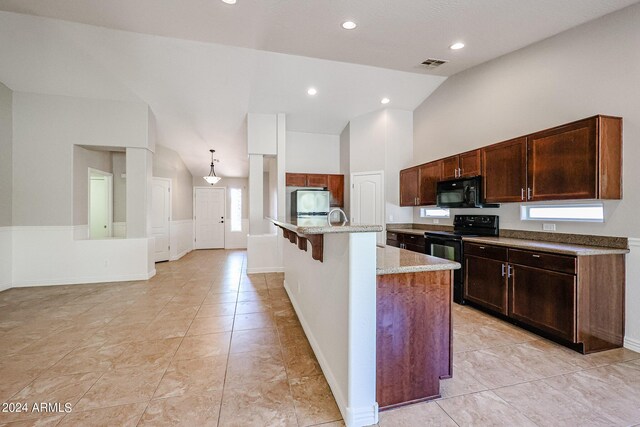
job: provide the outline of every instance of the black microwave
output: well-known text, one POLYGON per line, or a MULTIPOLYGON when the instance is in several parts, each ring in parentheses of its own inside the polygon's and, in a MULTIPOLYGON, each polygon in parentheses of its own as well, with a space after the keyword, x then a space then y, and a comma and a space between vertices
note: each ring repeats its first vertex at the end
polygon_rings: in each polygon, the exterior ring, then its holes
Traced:
POLYGON ((454 180, 442 181, 437 183, 437 206, 445 208, 471 208, 494 207, 500 206, 496 204, 489 205, 485 204, 483 199, 482 184, 482 176, 474 176, 476 177, 463 178, 454 180))

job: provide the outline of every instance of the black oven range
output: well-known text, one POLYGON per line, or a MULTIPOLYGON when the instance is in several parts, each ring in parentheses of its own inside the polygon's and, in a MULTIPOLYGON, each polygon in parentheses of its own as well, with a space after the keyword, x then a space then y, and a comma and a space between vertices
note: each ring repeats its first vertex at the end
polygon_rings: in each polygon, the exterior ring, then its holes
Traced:
POLYGON ((454 271, 454 294, 453 299, 455 303, 464 304, 463 291, 465 273, 464 268, 463 237, 480 236, 499 236, 499 217, 495 215, 454 215, 454 227, 453 231, 429 231, 425 232, 425 253, 437 257, 455 261, 461 264, 462 268, 454 271))

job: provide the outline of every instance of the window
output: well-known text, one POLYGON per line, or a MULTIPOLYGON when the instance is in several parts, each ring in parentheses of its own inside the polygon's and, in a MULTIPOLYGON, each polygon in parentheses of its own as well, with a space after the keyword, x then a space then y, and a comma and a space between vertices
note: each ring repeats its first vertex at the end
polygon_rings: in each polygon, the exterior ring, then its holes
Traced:
POLYGON ((230 191, 230 231, 234 232, 242 231, 242 190, 239 188, 231 188, 230 191))
POLYGON ((450 216, 449 209, 445 209, 434 207, 432 208, 420 208, 420 217, 425 218, 449 218, 450 216))
POLYGON ((590 204, 576 204, 554 205, 521 205, 521 220, 543 220, 566 221, 593 222, 604 222, 604 207, 602 203, 592 203, 590 204))

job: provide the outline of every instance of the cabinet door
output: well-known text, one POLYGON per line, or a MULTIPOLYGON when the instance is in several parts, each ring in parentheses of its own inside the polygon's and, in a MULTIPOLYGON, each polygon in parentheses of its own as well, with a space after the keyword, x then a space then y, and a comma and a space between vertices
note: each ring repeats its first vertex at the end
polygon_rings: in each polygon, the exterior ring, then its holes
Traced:
POLYGON ((455 156, 449 157, 441 160, 442 169, 441 176, 442 180, 456 179, 458 174, 459 162, 459 156, 455 156))
POLYGON ((480 150, 474 150, 459 155, 459 166, 460 170, 459 177, 471 177, 481 175, 481 154, 480 150))
POLYGON ((307 186, 312 187, 318 187, 327 188, 328 186, 328 176, 325 174, 307 174, 307 186))
POLYGON ((340 207, 344 206, 344 175, 328 175, 328 189, 330 192, 331 197, 330 202, 330 207, 340 207))
POLYGON ((286 173, 286 186, 292 186, 303 187, 307 186, 307 175, 305 174, 293 173, 286 173))
POLYGON ((496 312, 507 315, 507 300, 508 295, 507 288, 506 270, 507 266, 506 263, 490 259, 467 255, 465 258, 465 273, 464 298, 496 312))
POLYGON ((415 167, 413 168, 407 169, 400 171, 400 206, 416 206, 418 202, 419 169, 415 167))
POLYGON ((437 201, 437 196, 436 192, 437 188, 437 182, 441 180, 441 167, 442 169, 441 161, 435 161, 437 162, 432 162, 419 166, 419 205, 435 205, 437 201))
POLYGON ((492 145, 482 149, 482 174, 484 182, 484 198, 486 202, 491 203, 524 201, 526 198, 526 181, 527 177, 526 148, 526 137, 520 138, 492 145))
POLYGON ((576 276, 568 274, 513 264, 511 268, 510 290, 511 296, 509 310, 509 316, 529 325, 548 332, 556 336, 572 342, 576 341, 576 276))
POLYGON ((596 119, 589 119, 534 134, 528 137, 527 145, 528 175, 528 182, 531 193, 531 200, 592 199, 597 197, 597 175, 598 169, 597 158, 596 119))

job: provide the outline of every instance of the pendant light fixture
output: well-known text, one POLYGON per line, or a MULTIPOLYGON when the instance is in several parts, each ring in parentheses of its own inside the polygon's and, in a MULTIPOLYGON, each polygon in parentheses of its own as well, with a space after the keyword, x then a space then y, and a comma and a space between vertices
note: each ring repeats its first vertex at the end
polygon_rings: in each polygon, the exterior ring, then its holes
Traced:
POLYGON ((221 177, 217 177, 215 173, 214 166, 214 162, 219 162, 219 160, 213 158, 213 154, 215 151, 214 149, 210 149, 211 155, 211 162, 209 175, 203 177, 209 184, 213 185, 217 183, 221 180, 221 177))

